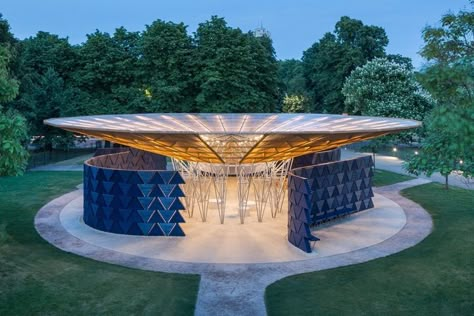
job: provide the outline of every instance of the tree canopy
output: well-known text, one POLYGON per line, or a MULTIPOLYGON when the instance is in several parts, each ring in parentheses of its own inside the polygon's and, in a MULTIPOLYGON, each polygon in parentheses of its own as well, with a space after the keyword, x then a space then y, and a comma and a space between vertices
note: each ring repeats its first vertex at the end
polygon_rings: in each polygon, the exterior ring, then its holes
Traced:
POLYGON ((11 54, 7 46, 5 45, 0 45, 0 111, 1 109, 1 103, 11 101, 15 98, 18 93, 19 85, 18 81, 11 77, 10 72, 8 66, 10 62, 10 58, 11 54))
POLYGON ((70 88, 76 89, 71 92, 77 95, 82 100, 76 109, 79 114, 103 114, 124 113, 145 112, 147 101, 144 93, 139 66, 139 58, 141 54, 139 47, 140 36, 138 32, 129 32, 123 27, 115 30, 113 35, 100 31, 87 35, 87 41, 77 49, 77 62, 70 88))
POLYGON ((270 38, 264 36, 260 38, 256 37, 251 33, 244 33, 239 29, 229 27, 224 19, 213 16, 210 20, 200 24, 195 34, 194 40, 196 47, 194 57, 196 68, 196 75, 195 80, 198 91, 196 98, 196 107, 203 112, 273 112, 278 99, 277 64, 270 38))
POLYGON ((430 62, 418 76, 427 89, 438 100, 438 105, 433 111, 426 123, 427 127, 427 136, 424 141, 421 153, 411 159, 407 166, 408 171, 416 174, 421 173, 430 174, 437 171, 446 177, 446 187, 449 173, 459 170, 466 177, 472 177, 474 172, 474 55, 474 2, 471 0, 471 9, 453 13, 446 14, 442 17, 440 26, 429 26, 424 29, 423 34, 425 44, 420 54, 430 62))
POLYGON ((289 95, 302 95, 306 93, 305 80, 303 73, 303 66, 302 61, 294 59, 287 60, 283 60, 278 62, 278 74, 282 84, 284 92, 289 95))
POLYGON ((23 173, 27 162, 28 154, 24 146, 27 140, 27 128, 25 120, 18 112, 12 110, 4 111, 2 104, 13 100, 19 92, 19 83, 11 76, 9 68, 11 55, 11 49, 14 42, 13 37, 9 31, 9 24, 0 16, 0 176, 6 176, 17 175, 23 173))
POLYGON ((158 20, 147 26, 143 33, 140 42, 140 49, 143 54, 140 64, 142 71, 143 86, 152 104, 152 110, 159 112, 193 112, 196 110, 194 106, 194 100, 196 92, 193 81, 195 74, 193 62, 193 45, 192 38, 188 35, 186 27, 183 23, 176 24, 172 22, 166 22, 158 20))
POLYGON ((342 91, 345 98, 345 112, 352 114, 372 116, 395 117, 419 120, 423 120, 425 116, 432 108, 434 101, 426 90, 416 81, 414 73, 404 64, 400 64, 389 60, 385 58, 375 58, 364 65, 355 69, 347 78, 344 84, 342 91))
POLYGON ((377 26, 365 25, 359 20, 344 16, 336 24, 334 32, 325 34, 322 39, 315 43, 307 50, 303 54, 303 58, 304 76, 306 80, 306 87, 312 98, 312 111, 320 112, 341 114, 344 109, 344 98, 341 92, 342 86, 346 77, 357 67, 362 65, 376 57, 385 57, 385 48, 388 43, 388 38, 383 28, 377 26))
POLYGON ((77 54, 74 48, 69 44, 67 39, 45 32, 38 32, 36 36, 25 39, 18 44, 17 60, 18 64, 17 74, 20 85, 18 98, 6 106, 11 109, 18 111, 24 115, 29 127, 29 131, 32 136, 45 136, 40 139, 49 145, 54 135, 64 135, 67 133, 43 125, 43 120, 52 117, 63 116, 76 113, 77 100, 72 93, 69 86, 77 60, 77 54))

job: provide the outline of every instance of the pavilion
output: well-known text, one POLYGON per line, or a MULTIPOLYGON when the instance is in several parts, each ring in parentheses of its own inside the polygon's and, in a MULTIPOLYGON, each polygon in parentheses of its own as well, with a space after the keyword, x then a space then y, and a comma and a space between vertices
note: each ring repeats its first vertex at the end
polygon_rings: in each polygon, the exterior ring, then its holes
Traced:
POLYGON ((182 211, 186 210, 190 219, 196 209, 203 223, 208 220, 210 203, 216 206, 219 221, 222 225, 229 214, 236 213, 243 225, 254 210, 258 222, 264 222, 265 209, 269 209, 272 219, 281 213, 286 199, 288 203, 288 241, 306 252, 311 252, 310 243, 319 239, 312 233, 312 226, 373 207, 371 181, 372 161, 370 156, 340 162, 340 146, 418 127, 421 123, 406 119, 320 114, 164 114, 103 115, 48 119, 46 124, 84 135, 96 137, 129 147, 130 150, 94 157, 84 164, 84 223, 101 231, 130 235, 161 236, 184 236, 182 211), (167 170, 163 156, 171 157, 173 170, 167 170), (231 194, 234 200, 228 201, 231 194))

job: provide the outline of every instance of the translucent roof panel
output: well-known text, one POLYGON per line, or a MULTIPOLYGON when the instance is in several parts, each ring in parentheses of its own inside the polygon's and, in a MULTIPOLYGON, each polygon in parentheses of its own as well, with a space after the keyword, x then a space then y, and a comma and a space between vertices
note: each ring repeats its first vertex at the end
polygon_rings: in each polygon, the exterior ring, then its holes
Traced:
POLYGON ((393 118, 313 114, 188 114, 184 113, 174 114, 154 114, 106 115, 45 119, 46 124, 74 132, 103 139, 136 148, 189 161, 236 164, 262 162, 287 159, 312 152, 319 151, 417 127, 422 124, 417 121, 393 118))

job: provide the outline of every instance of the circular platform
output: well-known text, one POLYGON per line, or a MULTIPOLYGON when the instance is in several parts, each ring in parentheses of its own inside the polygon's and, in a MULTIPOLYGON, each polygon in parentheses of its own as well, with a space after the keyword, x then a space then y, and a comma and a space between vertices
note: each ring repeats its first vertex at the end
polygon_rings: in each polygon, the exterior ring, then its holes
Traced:
POLYGON ((210 208, 208 221, 203 223, 196 213, 191 219, 183 212, 186 222, 181 225, 187 237, 131 236, 103 232, 87 226, 82 219, 83 208, 82 196, 75 198, 64 207, 60 214, 60 223, 67 232, 80 240, 98 247, 137 257, 192 263, 266 263, 298 261, 331 256, 345 253, 377 244, 391 237, 401 230, 407 221, 402 208, 390 200, 377 194, 374 199, 375 208, 337 220, 316 228, 315 234, 321 239, 314 247, 314 252, 309 254, 297 249, 287 241, 287 213, 278 214, 276 218, 267 217, 260 224, 256 219, 256 215, 251 213, 244 224, 240 224, 238 214, 229 209, 224 224, 219 224, 217 210, 210 208))
MULTIPOLYGON (((101 242, 110 238, 110 234, 96 231, 83 226, 79 215, 74 217, 74 208, 78 208, 82 194, 81 190, 74 191, 52 200, 39 210, 35 218, 35 227, 41 237, 59 249, 95 260, 142 270, 176 273, 186 273, 199 274, 201 278, 196 307, 196 315, 206 315, 219 313, 234 314, 236 310, 244 314, 265 315, 264 292, 266 287, 277 280, 291 275, 328 269, 360 263, 388 256, 414 246, 429 235, 433 227, 431 217, 422 207, 400 195, 400 190, 426 183, 424 179, 416 179, 381 188, 376 188, 375 209, 365 211, 351 216, 338 223, 334 222, 320 229, 318 233, 323 240, 316 245, 316 253, 307 255, 294 248, 292 253, 297 255, 293 261, 281 262, 255 263, 221 263, 189 262, 160 259, 157 249, 153 249, 155 258, 128 253, 140 243, 140 237, 136 238, 134 244, 130 238, 128 245, 121 245, 113 249, 90 243, 71 234, 73 228, 83 231, 88 229, 92 233, 104 236, 101 242), (367 243, 367 232, 381 231, 372 235, 373 239, 367 243), (338 245, 333 237, 347 235, 338 245), (372 226, 377 222, 386 225, 392 221, 392 226, 372 226), (67 216, 71 219, 70 224, 74 227, 67 227, 67 216), (395 234, 388 238, 387 231, 395 234), (403 227, 397 232, 399 226, 403 227)), ((271 233, 271 229, 265 229, 265 225, 272 227, 273 222, 256 223, 248 220, 249 228, 253 226, 261 230, 260 237, 268 233, 272 236, 270 248, 266 245, 265 249, 290 249, 280 229, 280 236, 271 233)), ((224 225, 216 224, 212 221, 206 224, 195 223, 195 227, 206 225, 219 229, 224 234, 232 232, 232 219, 233 213, 230 209, 224 225)), ((215 249, 208 245, 211 254, 218 253, 222 259, 223 247, 230 244, 221 235, 212 237, 212 244, 215 249)), ((256 249, 250 234, 247 239, 240 238, 234 248, 226 249, 228 256, 240 249, 256 249)), ((169 238, 169 252, 177 243, 169 238)), ((275 223, 285 223, 285 217, 281 216, 275 223)), ((182 238, 179 243, 186 243, 182 238)), ((161 247, 162 255, 165 249, 161 247)))

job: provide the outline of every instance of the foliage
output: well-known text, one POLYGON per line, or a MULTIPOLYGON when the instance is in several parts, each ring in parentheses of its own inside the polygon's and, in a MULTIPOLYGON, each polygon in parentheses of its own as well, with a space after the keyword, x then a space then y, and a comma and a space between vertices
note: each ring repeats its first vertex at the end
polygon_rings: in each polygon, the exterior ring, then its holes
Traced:
POLYGON ((2 107, 1 105, 2 103, 11 101, 15 98, 18 93, 19 87, 19 82, 13 78, 10 72, 12 64, 12 57, 16 52, 15 47, 16 41, 10 31, 10 27, 7 20, 4 19, 0 12, 0 111, 2 107))
POLYGON ((474 55, 472 56, 461 56, 456 60, 448 62, 440 62, 428 64, 417 76, 419 80, 426 88, 437 100, 439 104, 449 107, 471 107, 474 103, 474 55))
POLYGON ((10 54, 9 49, 5 46, 0 45, 0 111, 1 109, 1 103, 11 101, 15 98, 18 93, 19 85, 18 81, 12 78, 9 72, 8 66, 10 61, 10 54))
POLYGON ((286 95, 283 100, 283 104, 282 111, 288 113, 304 113, 307 107, 307 101, 305 97, 300 95, 286 95))
POLYGON ((19 84, 17 80, 13 79, 10 74, 9 69, 11 54, 10 48, 13 41, 10 33, 8 23, 0 17, 0 176, 19 175, 23 173, 26 167, 28 156, 27 152, 24 146, 28 139, 27 134, 27 126, 24 117, 18 113, 13 111, 2 111, 2 103, 11 101, 17 96, 19 88, 19 84))
POLYGON ((0 176, 14 176, 23 174, 27 164, 28 157, 28 153, 24 146, 28 140, 26 120, 20 114, 10 110, 4 113, 0 112, 0 176))
POLYGON ((22 111, 27 119, 31 135, 36 136, 42 136, 40 139, 45 146, 50 149, 55 138, 60 137, 70 138, 71 135, 59 129, 43 124, 43 120, 53 117, 57 117, 75 115, 78 101, 74 96, 74 90, 65 86, 64 80, 54 69, 48 68, 44 74, 34 73, 30 73, 22 78, 22 93, 19 99, 14 103, 16 108, 22 111))
POLYGON ((472 178, 474 174, 474 108, 453 110, 442 106, 435 109, 430 119, 426 121, 427 129, 427 135, 422 144, 422 150, 419 155, 413 157, 405 166, 408 171, 416 175, 424 173, 429 176, 435 172, 438 172, 445 177, 445 187, 448 188, 448 175, 454 171, 459 171, 465 178, 472 178), (459 139, 460 135, 465 135, 466 138, 459 139))
POLYGON ((472 10, 474 7, 474 1, 471 0, 471 10, 467 9, 459 11, 457 14, 450 12, 442 16, 440 26, 427 26, 423 31, 423 36, 425 44, 421 51, 421 55, 427 59, 437 62, 446 62, 455 61, 464 56, 470 56, 474 55, 474 32, 474 13, 472 10))
POLYGON ((194 40, 196 47, 193 56, 196 68, 195 82, 199 91, 195 99, 197 108, 203 112, 229 112, 233 113, 246 112, 272 112, 278 100, 278 94, 277 65, 270 39, 266 36, 256 37, 251 33, 244 33, 239 29, 235 29, 228 26, 224 19, 213 16, 210 20, 200 24, 195 34, 194 40))
POLYGON ((344 16, 337 22, 333 33, 326 33, 321 40, 312 45, 312 47, 305 51, 303 55, 303 60, 304 76, 306 80, 306 88, 310 92, 312 99, 312 111, 332 113, 342 113, 344 108, 344 100, 341 90, 345 79, 357 66, 361 66, 376 57, 385 57, 385 48, 388 43, 388 39, 383 28, 375 26, 364 25, 361 21, 344 16))
POLYGON ((283 91, 288 95, 303 95, 306 93, 305 80, 303 73, 303 65, 302 61, 294 59, 287 60, 283 60, 278 62, 278 76, 283 86, 283 91))
POLYGON ((420 78, 423 83, 438 100, 442 103, 450 106, 473 106, 474 100, 474 1, 471 1, 471 10, 462 10, 456 14, 450 12, 441 17, 441 26, 427 26, 423 31, 423 36, 425 44, 420 53, 424 57, 430 62, 420 74, 420 78))
POLYGON ((26 117, 29 130, 31 136, 43 136, 40 138, 49 149, 52 147, 52 141, 55 137, 68 135, 67 133, 45 126, 42 121, 48 118, 69 115, 75 115, 81 101, 78 91, 71 86, 72 75, 77 63, 77 52, 68 42, 68 40, 45 32, 38 32, 36 36, 28 38, 20 42, 18 46, 18 68, 17 75, 20 82, 19 97, 6 106, 16 110, 26 117))
POLYGON ((409 171, 416 174, 421 173, 431 174, 437 171, 446 177, 446 189, 448 185, 448 175, 453 171, 459 171, 467 178, 472 177, 474 172, 474 109, 474 10, 474 2, 471 2, 472 6, 471 11, 463 10, 456 14, 452 13, 445 14, 441 20, 441 26, 435 27, 427 26, 422 33, 426 43, 420 54, 430 62, 419 75, 421 81, 432 95, 436 97, 439 105, 434 111, 427 122, 427 136, 423 144, 423 149, 420 155, 413 158, 406 167, 409 171))
POLYGON ((69 43, 67 38, 60 38, 59 36, 45 32, 40 31, 34 37, 30 37, 20 42, 19 47, 19 64, 18 77, 22 78, 26 75, 35 73, 41 75, 45 74, 48 69, 52 68, 64 79, 69 79, 77 61, 77 52, 69 43))
MULTIPOLYGON (((422 121, 427 113, 433 108, 434 101, 429 94, 421 86, 416 80, 411 66, 402 61, 402 64, 385 58, 375 58, 364 65, 355 69, 346 80, 343 87, 342 92, 345 98, 345 112, 352 114, 372 116, 393 117, 412 119, 422 121)), ((379 147, 387 143, 411 142, 415 137, 420 135, 423 131, 421 128, 416 131, 411 131, 379 138, 370 142, 370 146, 373 153, 377 152, 379 147)))
POLYGON ((122 27, 115 30, 114 35, 98 31, 92 34, 87 35, 87 41, 77 49, 77 67, 73 74, 74 78, 73 85, 76 89, 75 93, 81 101, 76 109, 78 113, 91 115, 96 114, 131 113, 144 112, 147 108, 147 101, 141 82, 139 64, 138 60, 141 54, 139 44, 140 36, 138 32, 129 32, 122 27))
POLYGON ((8 21, 4 19, 2 14, 0 12, 0 44, 3 45, 7 44, 9 45, 13 45, 16 41, 16 40, 13 35, 10 31, 10 27, 8 21))
POLYGON ((342 91, 345 98, 345 111, 352 114, 388 117, 395 117, 419 120, 423 120, 427 112, 431 109, 434 102, 430 96, 418 83, 415 79, 413 72, 409 70, 406 66, 390 61, 385 58, 376 58, 371 61, 367 62, 364 66, 356 68, 345 81, 342 91))
POLYGON ((152 104, 152 109, 158 112, 190 112, 194 111, 194 97, 196 93, 193 83, 194 73, 192 54, 193 50, 192 39, 187 33, 186 26, 182 23, 177 24, 170 22, 166 22, 158 20, 147 26, 145 31, 144 31, 140 40, 140 49, 143 55, 140 64, 143 72, 142 74, 145 87, 152 104))

